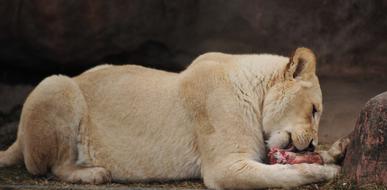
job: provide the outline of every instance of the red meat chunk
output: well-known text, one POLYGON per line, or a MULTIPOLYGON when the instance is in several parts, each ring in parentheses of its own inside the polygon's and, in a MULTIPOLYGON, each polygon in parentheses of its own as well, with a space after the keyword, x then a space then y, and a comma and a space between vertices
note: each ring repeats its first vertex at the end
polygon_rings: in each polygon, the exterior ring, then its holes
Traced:
POLYGON ((321 157, 318 153, 314 152, 309 152, 297 153, 287 150, 288 149, 271 148, 268 154, 269 162, 269 164, 294 164, 307 163, 312 164, 314 163, 319 164, 323 164, 323 161, 321 157))

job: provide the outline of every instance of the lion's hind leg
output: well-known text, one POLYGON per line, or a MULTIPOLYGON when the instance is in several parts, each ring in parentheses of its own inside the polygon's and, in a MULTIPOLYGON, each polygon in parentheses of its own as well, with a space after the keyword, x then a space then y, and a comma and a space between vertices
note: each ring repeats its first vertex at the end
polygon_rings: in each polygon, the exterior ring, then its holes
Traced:
POLYGON ((18 137, 22 140, 24 160, 27 169, 31 174, 38 175, 43 175, 50 171, 64 181, 70 182, 97 183, 102 183, 110 181, 110 173, 104 169, 99 167, 92 167, 88 168, 77 166, 76 162, 78 157, 77 138, 82 121, 87 117, 87 109, 86 102, 78 85, 71 78, 64 76, 51 76, 42 81, 34 90, 27 99, 24 105, 22 113, 18 137))
POLYGON ((75 165, 71 163, 69 164, 64 164, 57 167, 53 168, 53 173, 61 179, 61 180, 72 183, 80 183, 97 184, 101 184, 111 182, 111 174, 109 171, 102 167, 84 167, 75 165))

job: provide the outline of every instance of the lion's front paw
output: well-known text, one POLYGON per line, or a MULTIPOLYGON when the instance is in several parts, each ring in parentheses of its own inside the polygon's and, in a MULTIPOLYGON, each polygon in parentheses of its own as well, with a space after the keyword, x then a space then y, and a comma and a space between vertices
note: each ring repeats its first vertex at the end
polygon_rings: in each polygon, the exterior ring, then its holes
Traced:
POLYGON ((334 143, 328 151, 328 152, 333 158, 335 162, 336 163, 340 163, 343 159, 345 155, 348 144, 349 146, 350 141, 349 137, 343 137, 345 138, 341 138, 334 143))
POLYGON ((337 165, 333 164, 317 165, 319 164, 298 164, 294 165, 289 165, 292 167, 297 169, 298 173, 298 174, 295 179, 292 179, 293 182, 302 182, 300 183, 296 183, 291 186, 296 186, 313 183, 325 182, 334 179, 339 173, 341 169, 341 167, 337 165))
POLYGON ((349 146, 350 141, 349 137, 343 137, 338 140, 332 145, 328 151, 323 151, 319 152, 319 153, 323 160, 325 164, 340 164, 341 162, 344 158, 346 151, 348 144, 349 146))
POLYGON ((329 165, 324 165, 323 168, 322 172, 324 176, 323 175, 324 180, 330 180, 337 176, 339 173, 341 169, 341 167, 337 165, 333 164, 327 164, 329 165))

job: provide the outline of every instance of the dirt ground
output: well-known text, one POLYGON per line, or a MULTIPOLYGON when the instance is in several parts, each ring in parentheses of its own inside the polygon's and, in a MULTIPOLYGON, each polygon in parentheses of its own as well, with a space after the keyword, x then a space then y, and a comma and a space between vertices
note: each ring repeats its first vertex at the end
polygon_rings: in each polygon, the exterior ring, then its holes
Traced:
MULTIPOLYGON (((139 183, 121 184, 113 183, 105 185, 85 185, 64 183, 57 180, 54 176, 36 177, 30 175, 23 166, 17 166, 13 167, 0 169, 0 189, 15 190, 41 190, 45 189, 70 190, 89 190, 94 189, 99 190, 103 190, 107 189, 112 190, 144 190, 167 189, 207 189, 200 179, 185 180, 181 181, 158 182, 146 183, 139 183)), ((355 190, 359 189, 368 190, 387 190, 387 187, 374 184, 358 185, 342 176, 339 176, 333 180, 323 183, 307 185, 292 189, 297 190, 355 190)), ((280 190, 277 188, 267 189, 270 190, 280 190)))

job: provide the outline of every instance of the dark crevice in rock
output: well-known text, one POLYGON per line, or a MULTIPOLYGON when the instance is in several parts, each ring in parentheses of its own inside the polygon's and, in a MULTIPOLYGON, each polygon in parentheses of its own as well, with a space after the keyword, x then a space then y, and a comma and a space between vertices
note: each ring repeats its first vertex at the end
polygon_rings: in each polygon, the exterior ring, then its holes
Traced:
POLYGON ((6 149, 9 145, 11 145, 16 139, 16 133, 20 115, 22 107, 23 106, 19 105, 17 106, 12 108, 9 112, 5 113, 4 112, 0 112, 0 150, 6 149))

